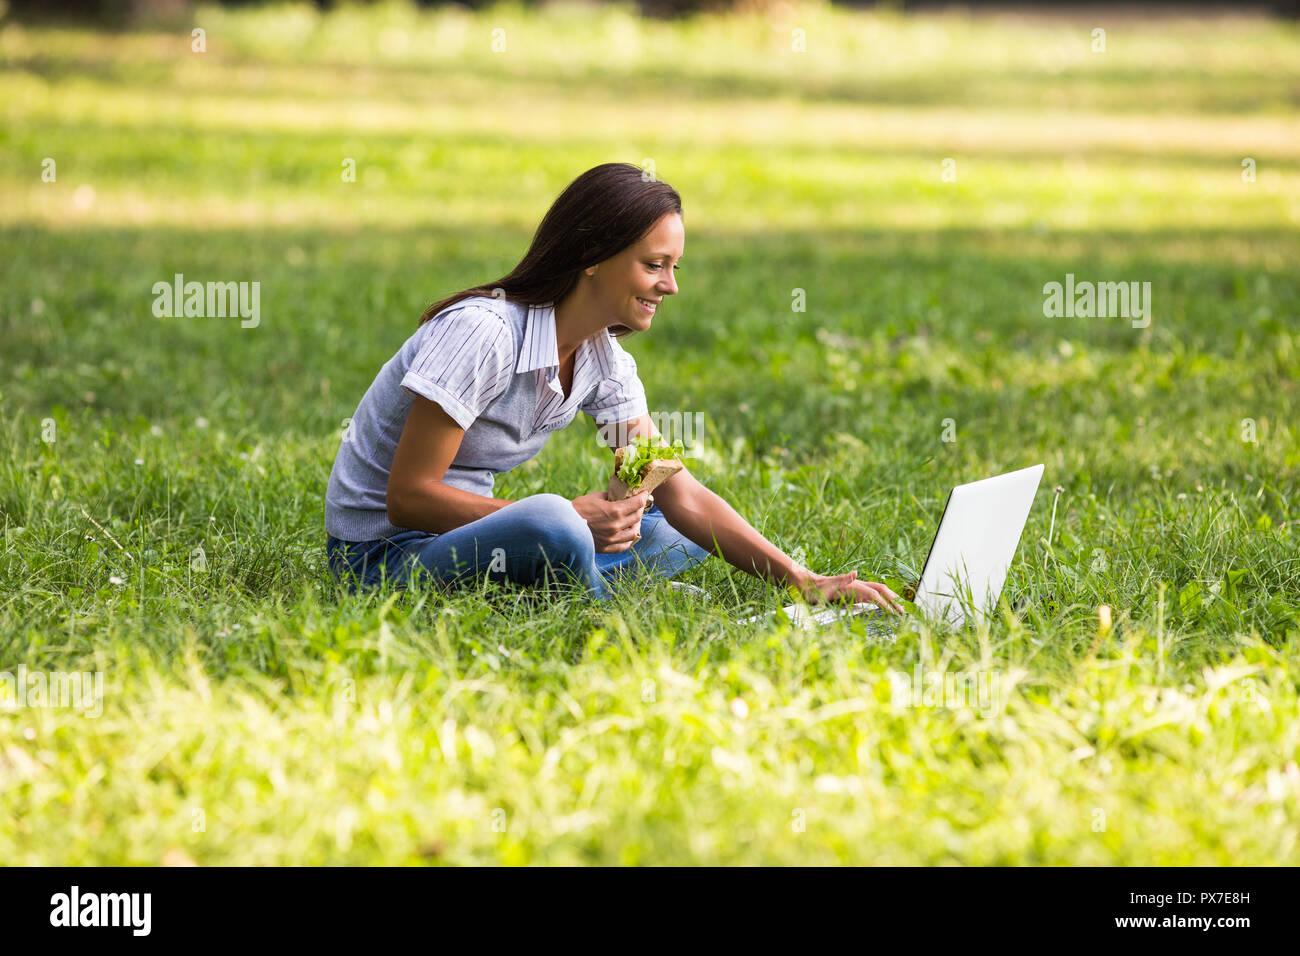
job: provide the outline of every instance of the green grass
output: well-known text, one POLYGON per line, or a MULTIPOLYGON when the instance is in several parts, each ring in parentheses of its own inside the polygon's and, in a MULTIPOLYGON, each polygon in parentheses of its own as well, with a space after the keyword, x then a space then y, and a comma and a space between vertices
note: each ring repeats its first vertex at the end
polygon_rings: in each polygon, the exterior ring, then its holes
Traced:
MULTIPOLYGON (((620 9, 418 14, 392 6, 317 18, 307 7, 198 14, 209 52, 190 53, 187 35, 0 27, 0 670, 102 671, 102 716, 53 707, 0 711, 0 860, 31 864, 532 863, 1263 864, 1299 861, 1300 485, 1300 229, 1300 39, 1294 26, 1263 21, 1019 20, 825 11, 642 24, 620 9), (959 634, 912 622, 889 641, 845 625, 813 633, 733 623, 790 597, 714 557, 682 577, 714 595, 702 602, 650 581, 603 607, 508 587, 341 595, 324 569, 323 493, 344 420, 430 300, 507 272, 556 193, 596 162, 647 160, 684 195, 687 242, 679 286, 649 333, 628 339, 655 410, 704 413, 708 435, 695 472, 771 540, 816 570, 897 582, 918 568, 951 485, 1041 461, 1048 467, 1007 585, 1026 605, 959 634), (178 271, 191 278, 260 281, 262 321, 154 318, 150 286, 178 271), (1152 283, 1154 321, 1043 318, 1042 286, 1065 276, 1152 283), (891 688, 919 667, 990 678, 1002 693, 987 709, 949 700, 904 707, 891 688), (793 26, 807 30, 808 53, 788 50, 793 26), (1092 27, 1107 28, 1107 53, 1090 52, 1092 27), (340 182, 342 158, 358 160, 358 182, 340 182), (489 50, 496 26, 506 28, 508 53, 489 50), (1241 181, 1242 158, 1257 160, 1256 182, 1241 181), (44 157, 56 159, 57 182, 40 180, 44 157)), ((609 463, 585 417, 496 485, 499 496, 601 489, 609 463)))

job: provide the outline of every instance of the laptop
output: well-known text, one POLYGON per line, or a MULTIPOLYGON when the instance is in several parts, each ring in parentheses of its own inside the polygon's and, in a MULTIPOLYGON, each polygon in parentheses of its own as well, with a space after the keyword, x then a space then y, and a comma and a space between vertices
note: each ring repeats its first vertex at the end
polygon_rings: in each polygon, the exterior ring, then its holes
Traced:
MULTIPOLYGON (((958 628, 968 621, 983 622, 996 607, 1044 471, 1044 464, 1037 465, 954 487, 949 494, 919 580, 902 595, 912 601, 924 615, 944 619, 958 628)), ((874 603, 861 603, 845 608, 827 605, 810 606, 798 603, 783 607, 783 612, 794 626, 811 629, 842 618, 872 615, 883 610, 874 603)), ((752 623, 769 615, 760 614, 736 623, 752 623)), ((887 612, 882 619, 893 619, 887 612)))

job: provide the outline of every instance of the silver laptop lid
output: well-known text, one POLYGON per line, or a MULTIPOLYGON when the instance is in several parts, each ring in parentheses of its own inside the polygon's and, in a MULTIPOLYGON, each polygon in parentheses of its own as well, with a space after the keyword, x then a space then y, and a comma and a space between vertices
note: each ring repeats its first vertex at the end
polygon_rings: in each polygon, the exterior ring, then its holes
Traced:
POLYGON ((1015 553, 1045 467, 1041 464, 955 487, 950 494, 916 592, 915 603, 926 613, 945 618, 958 627, 965 622, 968 610, 979 623, 997 606, 1010 564, 1015 553))

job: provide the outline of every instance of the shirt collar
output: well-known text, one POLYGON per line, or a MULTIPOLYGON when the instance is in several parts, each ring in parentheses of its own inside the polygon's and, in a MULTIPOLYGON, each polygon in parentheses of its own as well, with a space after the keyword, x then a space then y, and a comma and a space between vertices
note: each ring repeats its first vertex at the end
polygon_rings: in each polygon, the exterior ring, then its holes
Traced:
MULTIPOLYGON (((529 306, 520 356, 515 369, 517 374, 537 369, 559 369, 559 362, 554 303, 529 306)), ((599 368, 608 369, 615 368, 614 355, 610 332, 605 328, 581 342, 578 348, 579 354, 585 348, 593 348, 600 356, 599 368)))

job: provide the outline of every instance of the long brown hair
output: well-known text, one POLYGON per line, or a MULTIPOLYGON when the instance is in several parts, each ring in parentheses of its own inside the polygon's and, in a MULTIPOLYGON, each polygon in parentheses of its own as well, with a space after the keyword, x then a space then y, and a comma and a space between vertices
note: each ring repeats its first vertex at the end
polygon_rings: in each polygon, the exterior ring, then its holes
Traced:
MULTIPOLYGON (((542 220, 522 261, 508 274, 492 282, 467 289, 429 305, 421 316, 420 325, 456 302, 472 296, 496 296, 527 305, 558 303, 575 287, 582 271, 619 253, 643 237, 663 215, 683 212, 679 193, 669 185, 650 177, 639 167, 626 163, 605 163, 583 172, 558 196, 542 220)), ((610 327, 614 335, 620 337, 634 331, 622 325, 610 327)))

